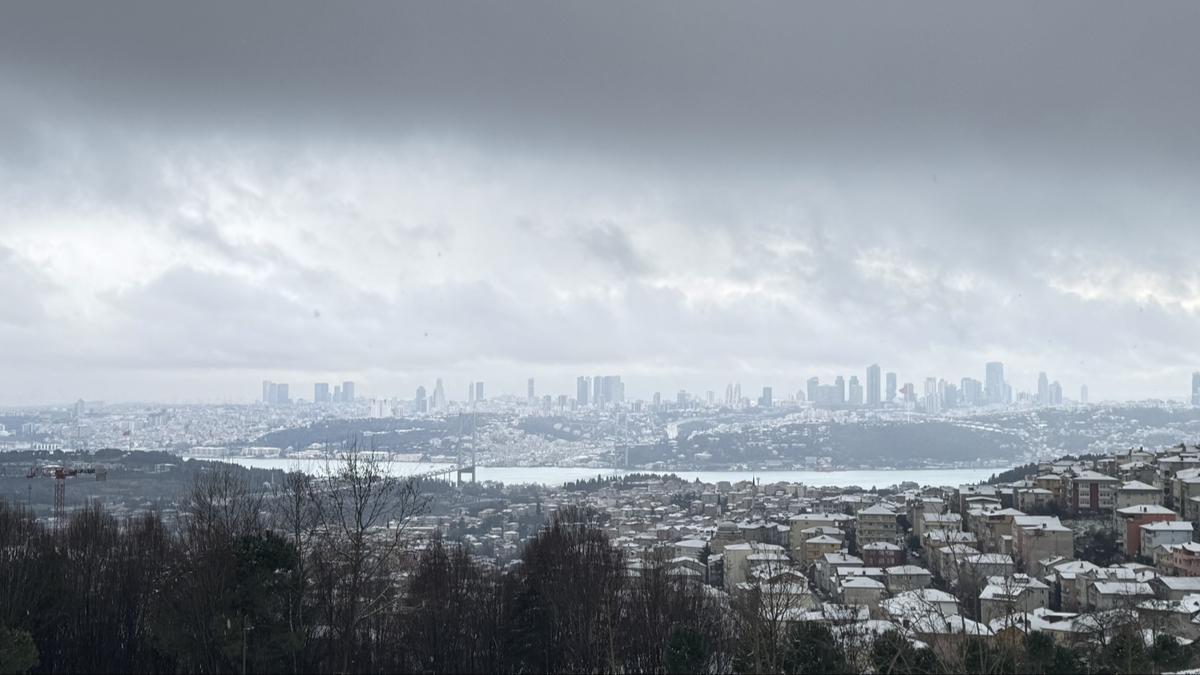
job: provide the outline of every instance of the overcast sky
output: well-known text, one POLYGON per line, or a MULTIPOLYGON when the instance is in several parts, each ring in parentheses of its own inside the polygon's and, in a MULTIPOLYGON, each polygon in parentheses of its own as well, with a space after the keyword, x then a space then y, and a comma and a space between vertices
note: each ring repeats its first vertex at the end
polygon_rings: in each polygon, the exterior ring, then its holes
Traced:
POLYGON ((252 400, 263 378, 291 382, 294 396, 310 397, 313 380, 357 379, 361 394, 404 396, 442 376, 452 398, 463 398, 467 379, 487 379, 490 393, 523 393, 525 377, 538 377, 540 394, 572 391, 576 374, 622 373, 630 396, 773 385, 782 397, 813 376, 860 375, 872 361, 919 385, 925 376, 983 378, 984 361, 1004 360, 1015 390, 1031 390, 1044 369, 1074 398, 1085 381, 1098 398, 1186 397, 1200 351, 1200 2, 822 3, 300 3, 275 3, 3 3, 0 18, 0 405, 74 400, 252 400))

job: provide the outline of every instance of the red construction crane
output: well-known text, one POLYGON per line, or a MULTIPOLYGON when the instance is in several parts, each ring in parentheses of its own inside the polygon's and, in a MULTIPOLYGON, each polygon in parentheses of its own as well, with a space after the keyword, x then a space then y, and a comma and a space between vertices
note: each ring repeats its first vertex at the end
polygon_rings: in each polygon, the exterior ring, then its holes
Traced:
POLYGON ((60 521, 65 515, 65 494, 66 478, 84 474, 95 475, 97 482, 106 480, 106 469, 93 467, 78 468, 53 465, 48 465, 42 467, 32 466, 26 476, 29 479, 41 477, 55 479, 54 514, 60 521))

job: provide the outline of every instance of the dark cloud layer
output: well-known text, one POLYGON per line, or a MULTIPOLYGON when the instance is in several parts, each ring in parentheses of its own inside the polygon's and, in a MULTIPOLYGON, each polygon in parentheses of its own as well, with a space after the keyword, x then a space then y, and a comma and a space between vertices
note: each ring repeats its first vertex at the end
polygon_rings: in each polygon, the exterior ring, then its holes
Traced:
POLYGON ((1192 2, 930 3, 255 3, 35 3, 0 7, 0 366, 17 383, 0 403, 95 397, 250 398, 256 379, 355 376, 378 394, 404 393, 435 376, 491 379, 514 390, 530 374, 565 392, 578 371, 626 372, 632 393, 717 388, 729 379, 796 389, 807 375, 857 372, 875 360, 906 378, 980 376, 983 360, 1005 359, 1021 389, 1043 368, 1073 389, 1086 380, 1098 396, 1181 395, 1200 360, 1200 192, 1200 42, 1194 39, 1200 8, 1192 2))

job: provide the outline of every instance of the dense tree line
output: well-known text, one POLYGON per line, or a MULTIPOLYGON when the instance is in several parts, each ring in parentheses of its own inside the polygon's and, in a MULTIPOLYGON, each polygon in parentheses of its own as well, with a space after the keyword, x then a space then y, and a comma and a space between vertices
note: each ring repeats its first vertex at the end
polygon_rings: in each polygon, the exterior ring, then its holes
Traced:
POLYGON ((733 673, 1149 672, 1185 667, 1194 653, 1163 638, 1146 647, 1138 633, 1116 631, 1098 648, 1070 649, 1039 634, 964 641, 935 650, 890 630, 877 635, 855 623, 797 621, 793 607, 761 589, 728 595, 673 572, 665 559, 650 557, 635 575, 621 550, 610 545, 598 514, 579 508, 561 508, 526 546, 520 560, 503 568, 477 560, 459 547, 433 538, 414 551, 406 535, 406 522, 424 506, 414 484, 390 478, 370 461, 353 455, 324 477, 290 474, 280 487, 255 489, 230 469, 202 474, 171 525, 154 512, 121 521, 96 505, 77 512, 59 529, 40 524, 18 505, 0 504, 0 672, 415 672, 424 673, 556 672, 733 673))

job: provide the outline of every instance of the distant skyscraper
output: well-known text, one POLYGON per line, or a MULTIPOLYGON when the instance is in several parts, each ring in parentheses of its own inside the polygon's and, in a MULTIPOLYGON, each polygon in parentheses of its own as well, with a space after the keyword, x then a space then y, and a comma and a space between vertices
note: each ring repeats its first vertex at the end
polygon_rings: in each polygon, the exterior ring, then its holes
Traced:
POLYGON ((604 379, 602 375, 597 375, 592 378, 593 387, 592 396, 592 405, 595 407, 600 407, 604 405, 603 392, 604 379))
POLYGON ((836 392, 836 398, 835 403, 839 404, 844 404, 846 401, 846 392, 845 381, 843 377, 839 375, 835 379, 834 385, 836 392))
POLYGON ((866 376, 866 405, 873 407, 878 407, 881 402, 881 370, 879 364, 873 364, 867 367, 866 376))
POLYGON ((428 404, 426 390, 423 386, 418 386, 416 390, 414 401, 414 411, 418 413, 424 413, 428 412, 428 404))
POLYGON ((436 410, 444 410, 446 407, 446 401, 443 383, 441 378, 437 378, 431 401, 431 409, 436 410))
POLYGON ((1192 376, 1192 389, 1191 402, 1193 406, 1200 406, 1200 372, 1194 372, 1192 376))
POLYGON ((577 385, 576 404, 581 407, 589 405, 589 396, 591 384, 591 379, 586 376, 579 376, 577 379, 577 385))
POLYGON ((942 390, 942 404, 944 408, 953 408, 957 406, 959 402, 959 392, 957 387, 952 383, 943 383, 942 390))
POLYGON ((989 404, 1003 404, 1007 402, 1007 398, 1005 387, 1003 363, 999 362, 990 362, 986 364, 985 381, 985 395, 989 404))
POLYGON ((653 396, 653 405, 656 410, 661 407, 661 392, 655 392, 653 396))
POLYGON ((978 380, 971 378, 962 378, 960 385, 962 403, 966 406, 977 406, 984 403, 983 384, 978 380))
POLYGON ((772 387, 763 387, 761 398, 759 398, 759 406, 769 408, 773 406, 773 394, 772 387))
POLYGON ((322 383, 314 383, 314 393, 313 402, 319 404, 331 402, 329 383, 322 383))
POLYGON ((289 385, 280 383, 275 385, 276 389, 276 403, 281 404, 290 404, 289 385))
POLYGON ((850 405, 857 406, 863 405, 864 401, 864 392, 857 376, 851 376, 848 387, 848 401, 850 405))
POLYGON ((1050 385, 1047 374, 1044 371, 1039 373, 1037 389, 1037 401, 1039 405, 1051 405, 1050 385))
POLYGON ((818 396, 819 378, 814 376, 809 378, 806 382, 806 391, 808 400, 814 404, 817 402, 818 396))
POLYGON ((894 372, 888 372, 886 375, 886 400, 889 404, 895 401, 897 392, 897 374, 894 372))
POLYGON ((688 403, 689 396, 686 390, 680 390, 677 394, 677 404, 679 408, 686 408, 688 403))
POLYGON ((345 381, 342 385, 342 400, 345 402, 355 402, 355 383, 352 381, 345 381))
POLYGON ((715 402, 715 393, 711 390, 706 391, 706 401, 708 406, 713 406, 715 402))
POLYGON ((535 382, 534 378, 529 378, 527 385, 527 398, 528 402, 533 403, 536 401, 535 388, 535 382))
POLYGON ((484 389, 484 382, 480 381, 475 383, 475 402, 481 402, 485 400, 484 389))
POLYGON ((1057 380, 1049 384, 1047 394, 1048 405, 1062 405, 1062 388, 1060 383, 1057 380))
MULTIPOLYGON (((1088 388, 1086 384, 1080 386, 1080 404, 1088 404, 1088 388)), ((1195 398, 1193 399, 1193 405, 1196 405, 1195 398)), ((1192 395, 1195 397, 1195 394, 1192 395)))
POLYGON ((343 401, 342 394, 342 387, 339 385, 334 385, 334 390, 332 395, 332 399, 334 403, 339 403, 343 401))

